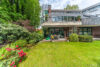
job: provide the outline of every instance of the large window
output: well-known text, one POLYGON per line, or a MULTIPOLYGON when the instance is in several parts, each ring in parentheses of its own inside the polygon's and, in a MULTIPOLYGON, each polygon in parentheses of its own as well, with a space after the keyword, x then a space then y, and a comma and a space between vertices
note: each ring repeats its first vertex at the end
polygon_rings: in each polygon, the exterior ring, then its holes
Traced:
POLYGON ((55 35, 59 36, 59 38, 64 38, 64 32, 63 28, 49 28, 49 35, 52 35, 50 34, 55 35))
POLYGON ((79 33, 81 35, 86 35, 84 34, 92 35, 92 28, 90 27, 83 27, 85 28, 80 28, 79 33))
POLYGON ((77 21, 77 17, 71 16, 54 16, 56 17, 52 17, 52 21, 54 22, 65 21, 65 22, 70 21, 77 21))

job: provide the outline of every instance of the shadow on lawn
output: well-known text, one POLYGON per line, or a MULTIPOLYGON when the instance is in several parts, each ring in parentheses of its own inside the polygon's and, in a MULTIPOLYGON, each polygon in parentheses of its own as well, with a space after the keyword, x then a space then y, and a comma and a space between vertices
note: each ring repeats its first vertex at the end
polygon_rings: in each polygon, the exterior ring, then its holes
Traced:
POLYGON ((99 60, 95 59, 92 60, 95 61, 97 63, 97 67, 100 67, 100 58, 99 60))

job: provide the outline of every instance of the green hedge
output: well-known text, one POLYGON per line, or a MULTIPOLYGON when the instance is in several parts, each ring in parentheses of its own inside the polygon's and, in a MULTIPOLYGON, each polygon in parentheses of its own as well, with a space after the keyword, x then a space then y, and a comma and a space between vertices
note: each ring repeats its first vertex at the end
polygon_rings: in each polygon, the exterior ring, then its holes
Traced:
POLYGON ((77 34, 74 33, 69 36, 69 41, 72 42, 78 42, 79 40, 79 39, 77 34))
POLYGON ((92 42, 93 41, 93 37, 89 35, 79 35, 79 41, 82 42, 92 42))

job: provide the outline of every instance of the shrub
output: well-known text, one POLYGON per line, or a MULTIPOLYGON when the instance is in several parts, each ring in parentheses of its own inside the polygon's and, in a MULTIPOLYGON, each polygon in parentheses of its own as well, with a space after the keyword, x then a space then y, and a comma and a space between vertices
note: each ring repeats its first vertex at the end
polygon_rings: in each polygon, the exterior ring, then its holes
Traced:
POLYGON ((4 56, 3 60, 2 58, 0 62, 0 67, 17 67, 15 66, 19 64, 17 63, 23 62, 21 61, 25 58, 26 54, 18 45, 14 48, 9 48, 11 47, 5 48, 6 52, 6 53, 3 54, 2 57, 4 56), (6 56, 6 60, 5 58, 6 56))
POLYGON ((4 43, 3 42, 3 37, 0 36, 0 44, 4 43))
POLYGON ((30 39, 29 44, 33 44, 37 41, 34 39, 32 40, 31 41, 30 39))
POLYGON ((10 36, 7 36, 7 40, 10 42, 14 42, 16 40, 16 36, 12 35, 8 35, 10 36))
POLYGON ((89 35, 79 35, 79 41, 82 42, 92 42, 93 41, 93 37, 89 35))
POLYGON ((20 39, 20 38, 24 39, 28 37, 29 35, 29 31, 22 27, 14 24, 8 23, 0 23, 0 38, 3 38, 1 39, 0 40, 3 42, 13 42, 20 39))
POLYGON ((27 41, 25 40, 19 40, 15 42, 7 45, 7 46, 1 48, 0 51, 0 60, 5 57, 6 59, 6 56, 11 54, 13 53, 10 53, 4 49, 11 47, 9 48, 16 48, 18 46, 22 48, 24 48, 22 47, 27 45, 27 41), (5 56, 2 56, 3 55, 5 56))
POLYGON ((36 43, 42 40, 43 38, 43 34, 37 33, 39 32, 33 32, 35 33, 30 33, 29 37, 26 39, 28 42, 29 43, 33 44, 31 43, 36 43))
POLYGON ((78 35, 74 33, 69 36, 69 41, 74 42, 78 42, 79 40, 78 35))
POLYGON ((21 47, 26 46, 27 45, 27 41, 25 40, 18 40, 10 45, 14 48, 13 46, 19 45, 17 46, 21 47))

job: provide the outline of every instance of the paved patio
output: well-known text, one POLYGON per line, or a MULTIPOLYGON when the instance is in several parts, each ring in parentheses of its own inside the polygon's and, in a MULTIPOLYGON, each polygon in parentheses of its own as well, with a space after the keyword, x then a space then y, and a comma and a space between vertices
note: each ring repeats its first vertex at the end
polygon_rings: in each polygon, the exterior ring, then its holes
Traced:
MULTIPOLYGON (((64 38, 59 38, 61 39, 53 40, 54 42, 61 41, 68 41, 64 38)), ((50 40, 43 39, 42 42, 49 42, 50 40)))

